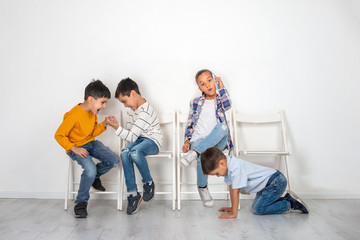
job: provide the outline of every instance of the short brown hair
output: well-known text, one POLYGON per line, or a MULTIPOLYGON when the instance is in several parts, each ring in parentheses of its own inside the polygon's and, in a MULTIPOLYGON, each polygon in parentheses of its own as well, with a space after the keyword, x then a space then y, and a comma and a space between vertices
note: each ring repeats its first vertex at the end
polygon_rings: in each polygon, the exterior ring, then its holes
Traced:
POLYGON ((226 159, 226 157, 222 151, 215 147, 211 147, 207 149, 200 155, 201 161, 201 165, 203 173, 207 175, 212 171, 216 169, 219 165, 219 161, 222 159, 226 159))
POLYGON ((129 78, 124 78, 126 79, 122 79, 118 84, 115 94, 115 98, 119 98, 120 93, 123 96, 130 96, 131 91, 134 90, 137 94, 141 95, 137 83, 133 80, 129 78))

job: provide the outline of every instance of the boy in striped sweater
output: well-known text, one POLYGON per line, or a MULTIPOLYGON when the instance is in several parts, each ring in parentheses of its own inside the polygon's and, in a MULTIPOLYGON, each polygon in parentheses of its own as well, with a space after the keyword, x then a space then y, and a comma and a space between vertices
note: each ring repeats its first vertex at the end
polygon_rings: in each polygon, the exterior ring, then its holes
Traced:
POLYGON ((127 146, 121 151, 121 159, 123 166, 128 194, 129 192, 128 201, 127 214, 134 214, 138 209, 138 207, 142 200, 149 201, 153 199, 155 190, 155 185, 151 176, 149 168, 145 156, 157 154, 162 144, 162 134, 156 112, 148 102, 141 95, 138 86, 134 80, 127 78, 120 81, 116 90, 115 97, 128 108, 126 123, 126 129, 118 125, 115 117, 111 116, 108 117, 109 123, 116 131, 115 134, 128 142, 127 146), (134 168, 134 163, 142 176, 143 188, 143 196, 141 196, 137 190, 134 168))

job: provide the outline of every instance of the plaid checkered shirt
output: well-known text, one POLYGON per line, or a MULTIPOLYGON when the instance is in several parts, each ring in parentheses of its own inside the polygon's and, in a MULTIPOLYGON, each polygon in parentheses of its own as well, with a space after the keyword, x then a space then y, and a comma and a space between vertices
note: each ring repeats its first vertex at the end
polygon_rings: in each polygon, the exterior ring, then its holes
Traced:
MULTIPOLYGON (((205 94, 192 100, 190 104, 190 110, 186 127, 185 132, 185 140, 192 138, 192 135, 197 124, 199 117, 201 113, 202 107, 205 101, 205 94)), ((216 97, 216 117, 218 122, 221 123, 225 122, 228 127, 226 119, 225 111, 229 110, 231 107, 231 100, 228 92, 225 88, 221 88, 218 93, 216 97)), ((233 149, 233 144, 232 142, 229 127, 228 129, 228 137, 227 148, 230 153, 233 149)))

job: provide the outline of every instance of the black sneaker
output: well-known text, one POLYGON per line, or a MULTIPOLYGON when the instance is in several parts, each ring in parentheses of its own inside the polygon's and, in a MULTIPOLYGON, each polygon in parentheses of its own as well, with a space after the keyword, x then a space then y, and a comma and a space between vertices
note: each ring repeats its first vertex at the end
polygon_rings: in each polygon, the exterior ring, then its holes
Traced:
POLYGON ((142 199, 141 195, 137 192, 137 196, 129 195, 128 197, 128 201, 127 214, 130 215, 135 214, 138 209, 139 206, 142 200, 142 199))
POLYGON ((288 192, 284 197, 285 200, 289 201, 291 205, 291 209, 298 210, 299 210, 304 213, 307 214, 309 213, 309 209, 305 203, 294 193, 292 192, 288 192))
POLYGON ((81 202, 77 203, 74 207, 75 217, 78 218, 86 218, 87 214, 87 203, 85 202, 81 202))
POLYGON ((105 188, 102 186, 100 178, 96 178, 93 183, 92 186, 97 190, 101 191, 105 191, 105 188))
POLYGON ((155 185, 153 181, 152 182, 151 186, 147 181, 143 186, 144 191, 143 194, 143 200, 146 201, 151 201, 154 197, 155 189, 155 185))

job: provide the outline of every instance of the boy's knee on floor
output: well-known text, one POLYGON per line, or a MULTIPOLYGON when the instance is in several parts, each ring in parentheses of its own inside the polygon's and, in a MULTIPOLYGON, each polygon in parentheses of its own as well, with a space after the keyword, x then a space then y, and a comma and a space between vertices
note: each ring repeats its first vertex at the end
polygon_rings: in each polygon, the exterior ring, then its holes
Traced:
POLYGON ((265 209, 258 206, 252 206, 252 208, 253 212, 257 215, 264 215, 265 213, 265 209))

